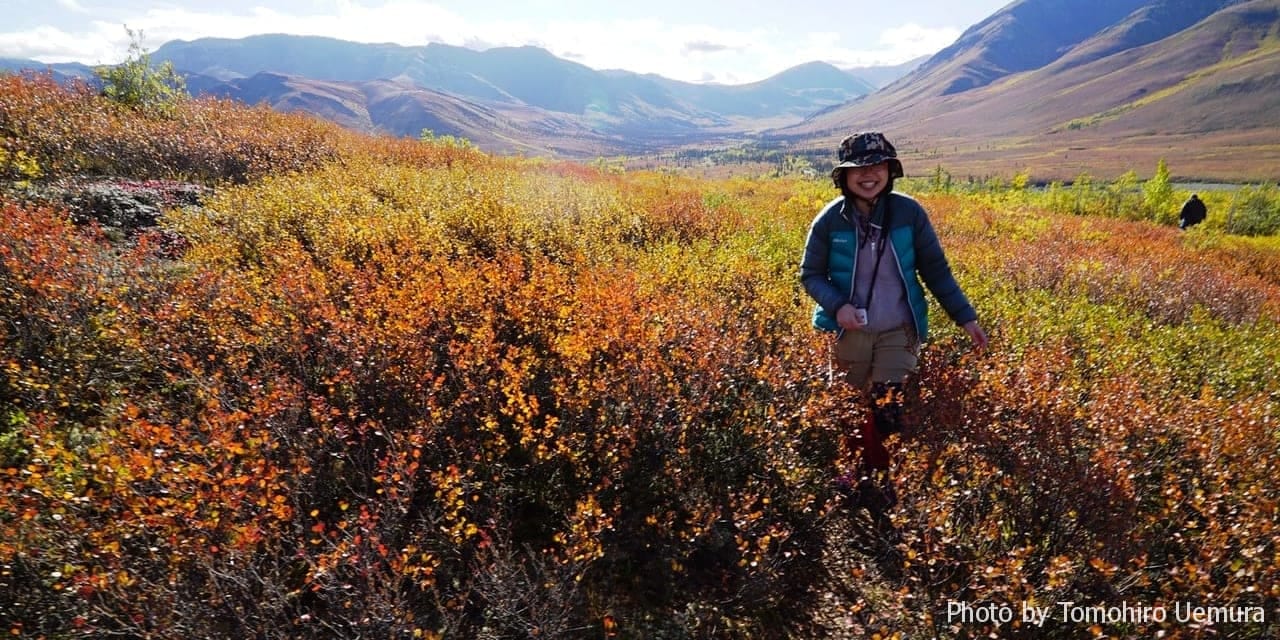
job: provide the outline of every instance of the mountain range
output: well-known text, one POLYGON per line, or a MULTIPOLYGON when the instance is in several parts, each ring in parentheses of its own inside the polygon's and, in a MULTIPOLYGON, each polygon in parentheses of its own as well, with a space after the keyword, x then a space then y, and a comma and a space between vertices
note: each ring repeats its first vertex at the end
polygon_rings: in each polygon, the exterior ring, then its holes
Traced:
POLYGON ((1280 179, 1280 0, 1019 0, 969 29, 954 43, 905 76, 865 98, 827 110, 801 123, 769 131, 774 140, 826 151, 816 144, 868 123, 897 133, 917 164, 944 165, 952 172, 978 174, 1029 168, 1040 177, 1069 178, 1083 172, 1113 176, 1132 168, 1148 175, 1163 157, 1178 177, 1236 181, 1280 179))
MULTIPOLYGON (((264 102, 278 109, 308 111, 360 131, 417 137, 425 128, 438 135, 463 136, 488 151, 512 151, 586 157, 624 153, 639 153, 695 140, 738 135, 798 122, 813 112, 861 97, 910 70, 910 66, 866 68, 870 81, 821 61, 802 64, 759 82, 741 85, 699 84, 619 70, 595 70, 536 47, 498 47, 482 51, 436 43, 420 47, 357 43, 322 37, 274 34, 235 39, 210 38, 168 42, 150 54, 153 63, 171 62, 184 77, 192 94, 229 97, 253 104, 264 102)), ((61 77, 92 78, 92 69, 83 65, 46 65, 24 60, 0 60, 0 69, 47 68, 61 77)))
MULTIPOLYGON (((1116 175, 1130 169, 1150 172, 1158 158, 1167 158, 1177 177, 1224 180, 1280 179, 1280 0, 1016 0, 969 29, 938 54, 897 67, 845 70, 817 60, 746 85, 695 84, 620 70, 598 71, 534 47, 502 47, 480 51, 440 44, 414 47, 284 35, 168 42, 151 54, 154 62, 171 61, 194 93, 225 96, 284 109, 308 111, 361 131, 417 136, 424 129, 468 138, 485 150, 580 157, 647 153, 692 145, 712 149, 753 143, 829 163, 837 140, 850 131, 874 128, 888 132, 898 145, 910 174, 924 174, 941 165, 956 174, 989 175, 1024 170, 1044 179, 1070 178, 1080 173, 1116 175)), ((92 71, 82 65, 52 65, 52 71, 82 77, 92 71)), ((0 60, 0 68, 25 68, 39 63, 0 60)))

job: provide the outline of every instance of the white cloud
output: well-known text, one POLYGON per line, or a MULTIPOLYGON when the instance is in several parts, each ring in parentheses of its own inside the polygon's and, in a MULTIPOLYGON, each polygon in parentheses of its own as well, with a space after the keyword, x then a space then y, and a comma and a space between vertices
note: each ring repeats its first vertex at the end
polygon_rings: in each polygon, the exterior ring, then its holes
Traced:
POLYGON ((933 54, 954 43, 961 35, 961 30, 953 27, 927 28, 913 23, 909 23, 898 27, 886 29, 881 38, 881 42, 891 54, 902 56, 895 62, 903 62, 922 55, 933 54))
POLYGON ((181 9, 154 9, 130 22, 130 26, 144 30, 148 44, 176 39, 188 40, 209 36, 235 38, 267 33, 325 36, 368 43, 394 42, 409 45, 421 45, 433 40, 461 45, 466 38, 465 22, 455 14, 433 5, 408 2, 393 2, 377 7, 367 7, 346 3, 340 4, 337 11, 321 15, 290 15, 267 7, 256 7, 248 15, 232 15, 216 12, 197 12, 181 9))
MULTIPOLYGON (((115 42, 104 33, 96 31, 93 36, 69 33, 57 28, 46 26, 23 32, 0 33, 0 56, 37 60, 46 63, 54 63, 79 61, 88 64, 101 64, 118 62, 121 57, 117 52, 120 42, 115 42)), ((123 30, 117 24, 114 29, 119 32, 119 40, 124 42, 127 49, 127 38, 123 30)))
POLYGON ((682 49, 685 54, 696 53, 707 54, 733 50, 733 47, 725 44, 701 40, 697 41, 686 42, 682 49))
POLYGON ((84 7, 76 0, 57 0, 57 5, 72 12, 77 13, 86 14, 90 11, 84 7))
POLYGON ((846 45, 851 42, 858 42, 842 34, 831 32, 815 32, 807 34, 805 41, 796 47, 794 58, 798 63, 809 60, 823 60, 842 68, 898 64, 925 55, 931 55, 952 44, 960 35, 960 30, 955 28, 927 28, 911 23, 881 31, 876 47, 856 48, 846 45))
POLYGON ((656 73, 669 78, 693 82, 715 81, 728 83, 758 79, 769 74, 758 74, 762 57, 766 52, 758 44, 767 37, 762 30, 741 31, 701 25, 674 25, 651 19, 607 21, 562 21, 549 24, 539 35, 552 53, 565 57, 571 54, 577 62, 599 69, 624 69, 640 73, 656 73))

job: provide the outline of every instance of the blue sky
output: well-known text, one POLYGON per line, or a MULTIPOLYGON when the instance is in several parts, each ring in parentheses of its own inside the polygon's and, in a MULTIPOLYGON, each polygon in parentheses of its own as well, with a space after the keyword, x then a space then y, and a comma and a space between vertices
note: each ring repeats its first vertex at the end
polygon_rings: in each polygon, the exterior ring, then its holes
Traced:
POLYGON ((733 84, 759 80, 798 64, 820 59, 843 67, 894 64, 944 49, 965 30, 1014 0, 613 0, 340 0, 255 2, 250 0, 191 1, 109 0, 0 0, 0 56, 52 62, 114 63, 123 60, 129 43, 125 27, 142 32, 144 46, 151 51, 170 40, 206 37, 237 37, 266 33, 321 35, 362 42, 389 42, 415 46, 435 42, 474 47, 534 45, 596 69, 623 69, 694 82, 712 81, 733 84))

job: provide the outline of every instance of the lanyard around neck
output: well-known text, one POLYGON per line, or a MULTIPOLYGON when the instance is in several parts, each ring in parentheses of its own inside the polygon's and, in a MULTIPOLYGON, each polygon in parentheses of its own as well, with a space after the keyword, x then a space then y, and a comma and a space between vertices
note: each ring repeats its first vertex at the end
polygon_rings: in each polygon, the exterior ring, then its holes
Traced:
MULTIPOLYGON (((888 226, 892 217, 890 202, 886 200, 883 204, 882 224, 879 228, 879 237, 876 241, 872 241, 872 249, 876 256, 871 278, 863 308, 869 308, 875 288, 882 259, 886 246, 889 242, 888 226)), ((871 241, 872 229, 875 225, 870 222, 879 199, 876 202, 872 204, 871 209, 864 220, 860 212, 853 203, 846 200, 847 204, 853 205, 853 216, 859 232, 863 235, 859 239, 858 254, 867 241, 871 241)), ((854 299, 856 284, 856 277, 851 285, 850 297, 854 299)), ((857 259, 855 255, 855 265, 857 259)))
MULTIPOLYGON (((878 274, 888 240, 887 230, 879 228, 879 239, 871 239, 873 225, 868 219, 866 227, 862 228, 861 222, 859 225, 865 239, 859 243, 859 253, 867 240, 872 243, 872 250, 875 254, 875 260, 871 278, 863 308, 869 309, 876 284, 878 280, 878 274)), ((853 286, 856 288, 856 277, 853 286)))

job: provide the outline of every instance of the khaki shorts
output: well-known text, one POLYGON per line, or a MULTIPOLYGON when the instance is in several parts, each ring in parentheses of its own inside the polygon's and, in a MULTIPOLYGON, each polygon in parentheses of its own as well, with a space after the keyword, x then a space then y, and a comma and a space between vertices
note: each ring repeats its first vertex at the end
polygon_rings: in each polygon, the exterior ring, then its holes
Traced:
POLYGON ((840 337, 832 342, 830 362, 830 375, 832 383, 842 380, 856 387, 865 388, 871 383, 882 382, 900 383, 917 370, 920 343, 913 328, 907 324, 897 329, 876 333, 857 331, 844 331, 840 337))

